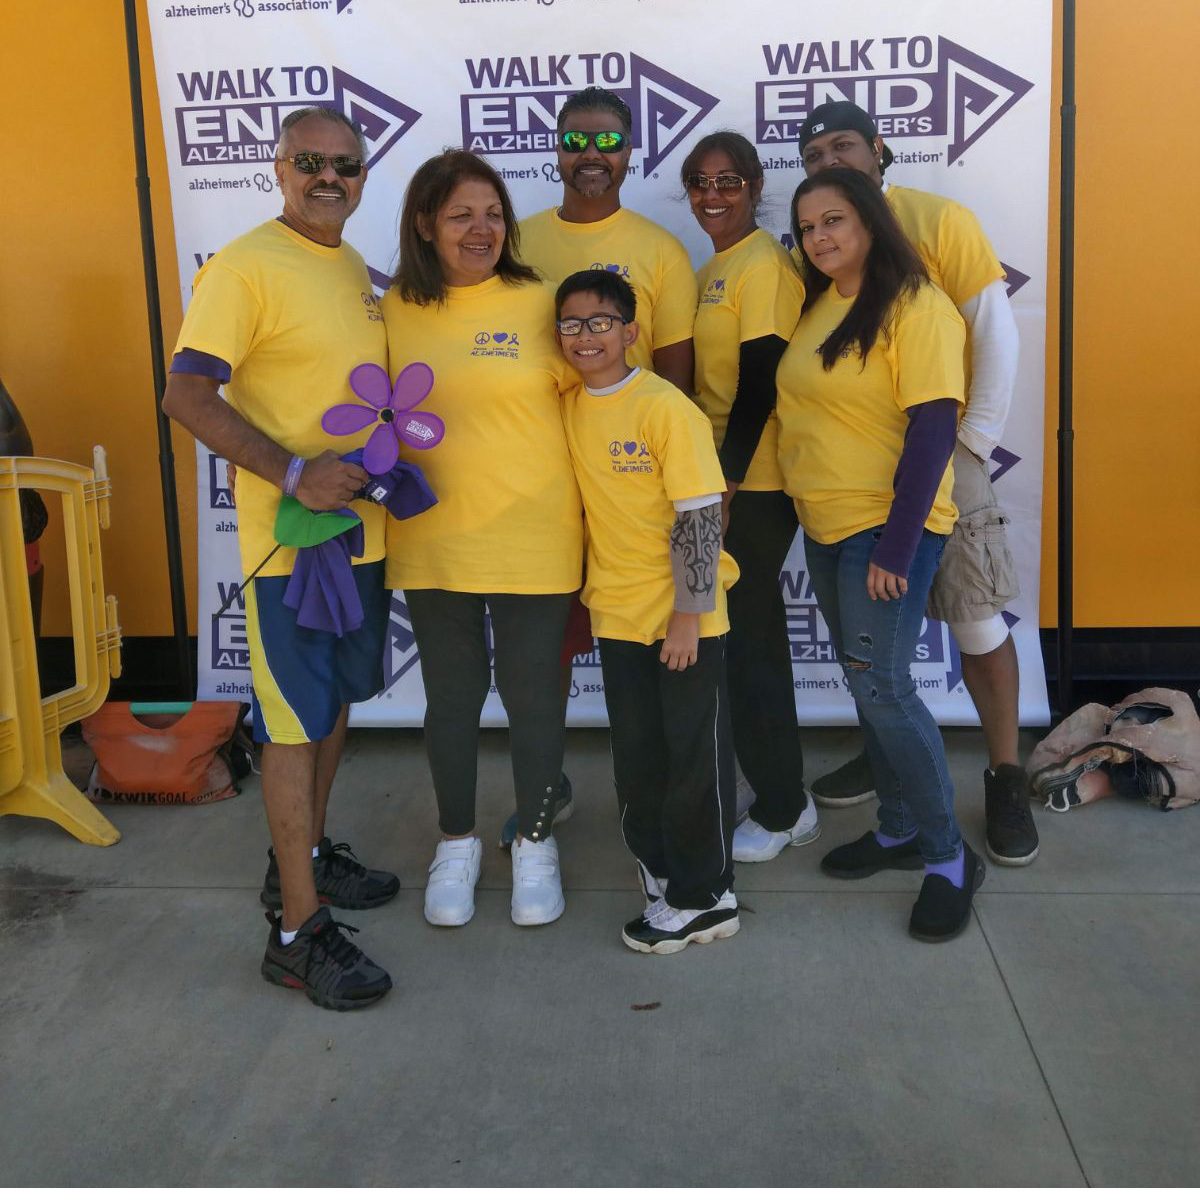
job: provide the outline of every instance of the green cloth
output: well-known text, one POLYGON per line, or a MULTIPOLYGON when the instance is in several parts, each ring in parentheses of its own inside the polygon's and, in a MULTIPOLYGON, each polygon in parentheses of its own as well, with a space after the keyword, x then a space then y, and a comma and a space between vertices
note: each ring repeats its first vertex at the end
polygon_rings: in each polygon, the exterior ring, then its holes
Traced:
POLYGON ((279 544, 291 547, 313 547, 321 544, 362 523, 360 517, 346 510, 314 512, 308 509, 297 498, 286 496, 281 497, 274 527, 274 537, 279 544))

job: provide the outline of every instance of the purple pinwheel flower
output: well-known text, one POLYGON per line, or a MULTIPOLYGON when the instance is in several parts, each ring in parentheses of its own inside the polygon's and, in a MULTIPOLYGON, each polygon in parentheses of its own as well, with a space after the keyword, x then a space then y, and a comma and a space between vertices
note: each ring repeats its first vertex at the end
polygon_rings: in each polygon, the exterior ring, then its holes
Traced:
POLYGON ((355 367, 350 373, 349 380, 352 392, 371 407, 352 403, 337 404, 329 408, 322 417, 321 426, 330 435, 341 436, 355 433, 378 421, 364 448, 363 467, 371 475, 384 475, 393 467, 398 459, 401 441, 414 449, 430 449, 441 441, 445 433, 444 421, 433 413, 416 411, 416 407, 431 391, 434 379, 433 371, 426 363, 417 362, 409 365, 400 372, 393 387, 385 370, 376 364, 365 363, 355 367))

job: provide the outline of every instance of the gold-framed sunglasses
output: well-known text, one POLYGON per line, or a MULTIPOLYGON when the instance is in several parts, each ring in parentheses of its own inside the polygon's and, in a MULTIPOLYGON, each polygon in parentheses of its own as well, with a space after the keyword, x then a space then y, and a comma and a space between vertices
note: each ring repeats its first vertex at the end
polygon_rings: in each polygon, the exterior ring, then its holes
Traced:
POLYGON ((714 175, 708 175, 700 173, 693 173, 688 175, 685 180, 685 187, 690 191, 703 192, 712 187, 718 191, 731 193, 739 191, 747 185, 748 180, 736 173, 727 172, 714 175))
POLYGON ((302 173, 310 175, 318 174, 328 162, 339 177, 352 178, 359 176, 364 166, 359 156, 343 155, 327 156, 319 152, 303 151, 293 155, 277 158, 276 162, 290 162, 302 173))

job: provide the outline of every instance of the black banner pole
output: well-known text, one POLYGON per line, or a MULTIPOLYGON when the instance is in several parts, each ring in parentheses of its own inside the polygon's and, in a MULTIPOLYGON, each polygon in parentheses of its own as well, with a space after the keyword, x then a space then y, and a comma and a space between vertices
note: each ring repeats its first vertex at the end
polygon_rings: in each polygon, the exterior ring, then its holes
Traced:
POLYGON ((124 7, 138 201, 154 392, 160 468, 177 679, 184 696, 194 697, 193 666, 188 636, 185 588, 171 430, 169 420, 161 410, 166 381, 165 359, 146 145, 137 24, 137 0, 124 0, 124 7))
POLYGON ((1073 708, 1073 345, 1076 96, 1075 89, 1075 0, 1063 0, 1060 184, 1060 280, 1058 476, 1058 557, 1057 701, 1061 716, 1066 716, 1073 708))

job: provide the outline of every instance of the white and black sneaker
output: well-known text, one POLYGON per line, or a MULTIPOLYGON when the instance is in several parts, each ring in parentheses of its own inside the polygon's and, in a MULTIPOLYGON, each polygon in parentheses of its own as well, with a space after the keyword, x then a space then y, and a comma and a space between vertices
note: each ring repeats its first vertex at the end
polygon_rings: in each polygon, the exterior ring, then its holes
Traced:
POLYGON ((645 913, 626 924, 622 932, 622 939, 626 946, 641 953, 671 954, 683 949, 692 942, 703 944, 734 935, 740 928, 737 899, 733 892, 727 890, 713 908, 680 910, 673 907, 662 898, 649 905, 645 913))

